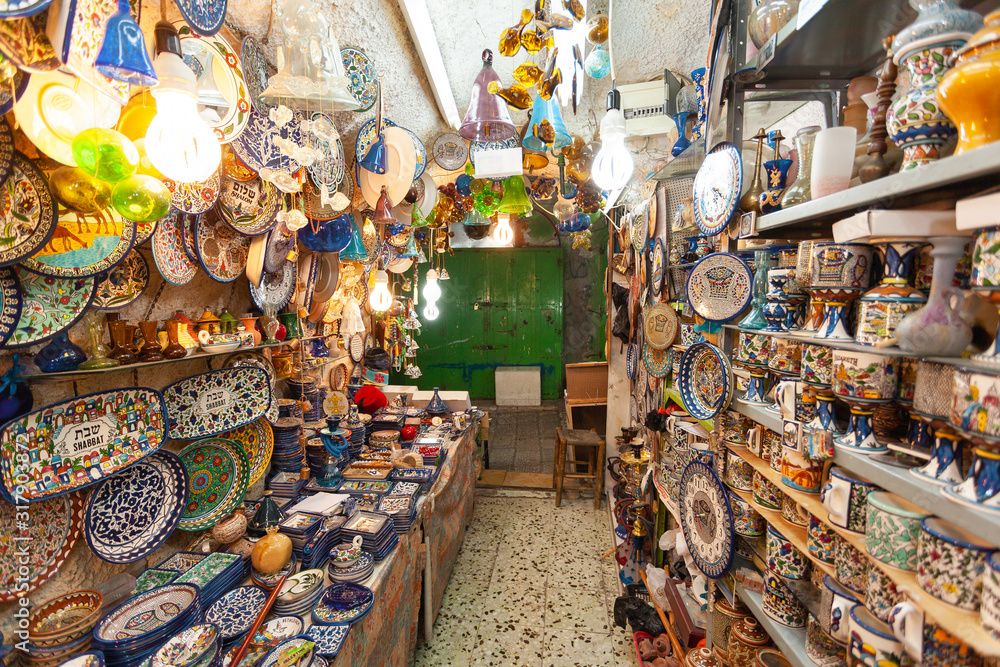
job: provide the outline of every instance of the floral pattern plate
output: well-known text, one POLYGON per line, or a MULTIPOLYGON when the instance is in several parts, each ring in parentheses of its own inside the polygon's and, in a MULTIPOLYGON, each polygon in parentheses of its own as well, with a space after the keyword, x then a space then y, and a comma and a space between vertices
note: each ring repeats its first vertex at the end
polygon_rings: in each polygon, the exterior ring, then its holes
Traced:
POLYGON ((252 36, 246 36, 241 45, 241 59, 243 66, 244 80, 246 84, 250 100, 255 110, 266 115, 275 105, 270 104, 262 98, 262 94, 266 87, 271 74, 264 51, 256 38, 252 36))
POLYGON ((217 210, 210 213, 200 216, 196 224, 196 248, 199 262, 210 278, 221 283, 231 283, 245 271, 251 241, 249 237, 235 231, 223 222, 217 210))
POLYGON ((331 657, 335 657, 346 639, 350 631, 350 626, 342 625, 336 625, 324 626, 312 625, 305 634, 315 643, 314 649, 315 653, 322 656, 331 657))
POLYGON ((174 0, 189 28, 199 34, 207 36, 215 35, 221 28, 226 15, 228 0, 174 0))
POLYGON ((218 627, 220 636, 223 641, 229 640, 241 635, 249 630, 262 610, 268 598, 268 594, 262 589, 255 586, 242 586, 227 593, 209 607, 205 614, 205 621, 218 627))
POLYGON ((193 665, 200 659, 207 656, 210 651, 217 649, 216 644, 219 638, 219 628, 211 624, 203 624, 193 626, 174 636, 158 649, 154 657, 157 667, 183 667, 187 665, 193 665))
POLYGON ((274 437, 273 432, 267 418, 263 417, 251 423, 236 429, 220 434, 220 438, 232 441, 241 444, 249 462, 250 468, 248 486, 253 485, 269 468, 274 445, 274 437))
MULTIPOLYGON (((299 635, 283 641, 274 647, 262 660, 259 664, 259 667, 278 667, 283 655, 298 648, 304 644, 312 642, 309 638, 303 635, 299 635)), ((305 665, 310 665, 314 663, 313 654, 313 650, 311 647, 304 655, 299 658, 298 664, 305 665)))
POLYGON ((189 608, 198 605, 198 587, 192 584, 172 583, 154 589, 132 598, 105 615, 94 629, 94 638, 105 643, 113 643, 141 637, 155 631, 178 616, 190 613, 189 608))
POLYGON ((22 308, 13 333, 6 343, 6 347, 24 347, 42 342, 71 327, 81 318, 93 299, 96 287, 94 278, 54 278, 30 272, 19 266, 14 269, 20 289, 22 308))
POLYGON ((119 310, 133 303, 142 296, 149 284, 149 269, 145 257, 134 249, 126 256, 125 260, 109 272, 100 275, 97 279, 97 286, 91 307, 100 310, 119 310))
POLYGON ((13 108, 16 101, 20 99, 27 87, 29 82, 29 75, 21 70, 17 70, 14 76, 13 83, 6 79, 0 81, 0 110, 0 114, 5 114, 13 108))
POLYGON ((733 318, 745 309, 752 297, 753 274, 748 264, 734 254, 721 252, 710 254, 699 260, 690 272, 687 283, 687 296, 692 309, 705 320, 716 322, 725 321, 733 318))
MULTIPOLYGON (((37 14, 32 17, 15 20, 0 21, 0 52, 19 70, 26 73, 44 73, 62 66, 45 32, 48 14, 37 14)), ((9 89, 9 84, 5 83, 3 87, 9 89)))
POLYGON ((246 236, 258 236, 269 232, 276 224, 278 212, 283 200, 280 191, 272 184, 256 177, 249 181, 243 182, 225 177, 223 179, 222 190, 217 208, 224 222, 235 231, 246 236))
POLYGON ((6 121, 0 118, 0 186, 5 182, 12 171, 15 151, 13 134, 10 127, 6 121))
POLYGON ((275 391, 275 371, 273 366, 269 360, 261 354, 257 352, 241 352, 233 355, 226 360, 226 366, 237 367, 241 366, 248 367, 256 367, 262 369, 267 373, 270 380, 271 394, 272 398, 268 409, 265 416, 269 422, 273 424, 279 418, 278 401, 275 391))
MULTIPOLYGON (((200 30, 188 20, 191 27, 181 22, 175 23, 181 38, 181 46, 185 63, 191 67, 197 77, 203 76, 211 82, 228 104, 224 105, 207 104, 208 108, 215 110, 219 117, 218 121, 208 123, 221 143, 229 143, 241 134, 250 120, 252 102, 239 57, 235 51, 220 37, 213 37, 215 31, 207 32, 200 30), (195 27, 194 34, 190 28, 195 27)), ((226 0, 194 0, 221 12, 225 14, 226 0)), ((204 106, 210 100, 199 100, 199 104, 204 106)))
MULTIPOLYGON (((227 571, 234 562, 242 560, 242 556, 223 552, 214 552, 192 565, 175 580, 179 583, 192 583, 203 588, 227 571)), ((166 565, 160 567, 166 570, 166 565)))
POLYGON ((195 442, 181 451, 180 456, 188 475, 189 483, 188 499, 178 526, 178 530, 194 532, 211 528, 221 518, 235 509, 242 502, 248 479, 249 467, 246 456, 238 443, 218 438, 210 438, 195 442))
POLYGON ((211 209, 216 203, 220 195, 221 183, 220 170, 217 170, 214 174, 204 181, 189 183, 176 182, 169 179, 164 179, 164 183, 170 191, 172 196, 172 206, 183 212, 193 214, 201 214, 211 209))
POLYGON ((286 264, 288 251, 295 245, 296 235, 289 232, 284 224, 278 224, 269 234, 264 255, 264 271, 271 273, 280 273, 286 264))
POLYGON ((169 416, 169 436, 174 439, 191 439, 209 437, 243 426, 261 417, 267 409, 271 400, 269 380, 265 372, 259 368, 237 367, 210 371, 189 377, 169 385, 163 392, 169 416))
POLYGON ((196 225, 200 216, 199 215, 183 214, 181 223, 183 247, 186 254, 191 261, 198 264, 198 257, 196 247, 196 225))
POLYGON ((164 280, 172 285, 183 286, 192 280, 198 271, 198 266, 186 253, 183 240, 185 220, 185 215, 177 209, 171 209, 170 214, 159 221, 153 236, 152 246, 154 260, 164 280))
POLYGON ((347 582, 333 583, 322 594, 312 611, 313 622, 320 625, 349 625, 364 617, 372 606, 374 597, 372 591, 364 586, 347 582))
POLYGON ((8 555, 0 560, 0 602, 10 602, 36 589, 52 577, 64 563, 80 536, 84 504, 82 494, 76 493, 56 498, 51 498, 32 504, 29 510, 7 502, 0 502, 0 553, 8 555), (27 569, 27 577, 19 571, 17 555, 23 551, 27 561, 19 563, 27 569), (23 514, 26 510, 29 518, 27 524, 23 521, 23 514))
POLYGON ((0 268, 0 347, 6 344, 15 331, 22 311, 23 301, 19 284, 14 269, 8 268, 0 268))
POLYGON ((165 439, 166 410, 162 395, 157 390, 141 387, 125 387, 78 396, 34 410, 7 423, 0 432, 0 494, 13 503, 16 499, 15 472, 27 474, 31 481, 21 486, 20 496, 30 502, 65 493, 93 484, 140 461, 161 447, 165 439), (27 455, 31 463, 15 469, 15 452, 27 455))
POLYGON ((85 526, 88 544, 96 555, 107 562, 122 564, 134 562, 148 555, 158 548, 175 529, 186 503, 188 481, 182 461, 172 452, 160 450, 123 472, 112 476, 97 486, 90 498, 87 510, 85 526))
POLYGON ((259 173, 262 168, 267 167, 294 173, 301 167, 297 162, 282 154, 274 140, 281 137, 286 138, 299 145, 303 144, 300 129, 300 123, 304 118, 301 111, 295 110, 292 120, 282 128, 277 127, 266 115, 255 111, 251 111, 248 123, 243 132, 230 143, 236 155, 251 171, 259 173))
POLYGON ((59 217, 51 241, 32 256, 21 261, 24 267, 35 272, 55 277, 68 278, 90 277, 112 269, 124 260, 134 244, 136 229, 135 223, 124 218, 111 207, 95 214, 82 214, 59 206, 59 217))
POLYGON ((49 246, 55 232, 57 211, 55 201, 50 191, 46 177, 38 167, 21 153, 14 153, 12 170, 0 189, 4 232, 0 241, 0 266, 9 266, 32 256, 42 249, 49 246))
POLYGON ((249 287, 252 299, 262 311, 272 307, 277 311, 289 303, 296 289, 297 262, 286 262, 280 273, 265 273, 258 287, 249 282, 249 287))
MULTIPOLYGON (((356 138, 355 153, 355 159, 360 162, 365 156, 377 137, 376 133, 377 121, 375 117, 365 122, 359 130, 356 138)), ((391 127, 397 127, 396 123, 387 118, 382 118, 383 129, 391 127)))
POLYGON ((11 19, 31 16, 44 10, 53 0, 5 0, 0 6, 0 18, 5 19, 11 19))
POLYGON ((152 237, 157 225, 157 221, 150 222, 136 223, 136 234, 133 246, 134 247, 140 246, 152 237))
POLYGON ((341 55, 345 74, 349 81, 349 89, 361 106, 355 111, 360 112, 367 111, 373 107, 378 98, 380 86, 378 73, 371 59, 362 50, 352 47, 341 48, 341 55))
POLYGON ((681 358, 680 367, 679 388, 684 406, 690 415, 697 419, 708 420, 727 408, 732 397, 734 383, 729 359, 720 349, 708 343, 696 343, 688 348, 681 358))

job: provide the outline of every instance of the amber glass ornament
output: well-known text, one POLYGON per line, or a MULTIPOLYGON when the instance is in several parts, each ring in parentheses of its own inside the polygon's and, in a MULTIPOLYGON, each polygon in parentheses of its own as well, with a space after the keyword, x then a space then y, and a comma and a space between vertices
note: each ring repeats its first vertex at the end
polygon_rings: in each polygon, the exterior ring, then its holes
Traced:
POLYGON ((608 17, 602 13, 598 13, 590 18, 587 24, 587 38, 589 42, 596 45, 605 43, 608 39, 609 35, 609 24, 608 17))
POLYGON ((543 70, 535 64, 530 62, 525 62, 515 68, 513 72, 513 76, 516 81, 526 88, 530 88, 537 84, 543 74, 543 70))
POLYGON ((539 96, 544 100, 549 100, 557 87, 562 81, 561 69, 555 68, 550 76, 539 82, 537 88, 539 96))
POLYGON ((570 13, 576 21, 582 21, 585 15, 585 10, 583 4, 578 0, 563 0, 563 8, 570 13))
POLYGON ((532 105, 532 99, 525 88, 516 82, 507 88, 501 88, 497 82, 490 82, 487 87, 489 93, 500 96, 508 105, 516 108, 522 110, 526 109, 532 105))
POLYGON ((51 187, 59 201, 68 208, 84 213, 95 213, 108 207, 111 203, 111 186, 107 183, 89 175, 79 168, 67 166, 63 166, 53 171, 49 179, 51 187))
POLYGON ((498 46, 498 50, 501 55, 509 57, 513 56, 520 50, 522 32, 527 24, 532 20, 532 11, 525 9, 521 11, 520 20, 517 25, 507 29, 502 33, 498 46))
POLYGON ((554 46, 554 39, 550 32, 537 30, 526 30, 521 34, 520 39, 521 43, 528 52, 533 54, 538 52, 543 48, 550 48, 554 46))

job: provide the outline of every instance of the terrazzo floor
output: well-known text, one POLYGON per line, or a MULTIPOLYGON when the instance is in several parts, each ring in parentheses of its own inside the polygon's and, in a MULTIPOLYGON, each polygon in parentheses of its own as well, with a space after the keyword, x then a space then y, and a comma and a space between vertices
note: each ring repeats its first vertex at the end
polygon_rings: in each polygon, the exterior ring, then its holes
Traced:
POLYGON ((444 596, 441 610, 436 620, 432 639, 418 647, 413 667, 489 665, 511 667, 632 667, 637 664, 629 633, 613 625, 612 610, 618 591, 616 566, 611 556, 602 561, 600 557, 613 546, 607 504, 595 511, 591 495, 567 499, 557 509, 551 492, 477 491, 474 514, 444 596))

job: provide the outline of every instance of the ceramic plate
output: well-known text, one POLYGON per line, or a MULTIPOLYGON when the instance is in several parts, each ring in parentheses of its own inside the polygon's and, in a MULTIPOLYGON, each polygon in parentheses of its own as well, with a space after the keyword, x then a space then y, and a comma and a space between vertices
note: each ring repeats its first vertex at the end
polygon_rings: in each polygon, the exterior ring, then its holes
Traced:
POLYGON ((729 405, 733 391, 732 369, 728 358, 720 349, 708 343, 696 343, 688 348, 681 358, 680 367, 679 388, 686 412, 697 419, 709 420, 729 405))
POLYGON ((455 133, 443 133, 436 138, 433 145, 433 158, 438 165, 447 171, 453 171, 463 168, 469 156, 469 146, 465 139, 455 133))
POLYGON ((209 607, 205 614, 205 621, 218 627, 221 640, 230 640, 241 635, 250 629, 267 602, 268 595, 263 589, 253 586, 242 586, 227 593, 209 607))
POLYGON ((136 231, 135 223, 124 218, 111 207, 95 214, 82 214, 59 206, 58 221, 51 241, 31 257, 22 260, 22 266, 32 271, 53 277, 76 278, 93 276, 111 269, 122 262, 133 246, 136 231))
POLYGON ((195 585, 184 583, 171 583, 146 592, 128 600, 104 616, 94 629, 93 638, 111 644, 131 639, 137 639, 155 631, 179 616, 190 614, 192 605, 197 609, 199 588, 195 585))
POLYGON ((13 268, 0 268, 0 347, 3 347, 13 334, 20 319, 23 303, 20 286, 13 268))
MULTIPOLYGON (((21 70, 16 70, 12 81, 8 79, 0 77, 0 114, 7 114, 15 105, 16 101, 20 99, 29 84, 29 75, 21 70)), ((1 25, 8 22, 0 22, 1 25)))
POLYGON ((365 201, 372 207, 376 206, 381 193, 381 186, 385 186, 389 200, 395 205, 401 202, 412 185, 412 180, 410 176, 415 168, 416 153, 410 135, 402 128, 386 126, 382 131, 387 151, 386 172, 381 175, 356 167, 358 184, 365 201))
POLYGON ((280 191, 272 184, 256 178, 250 181, 243 182, 224 177, 222 183, 222 189, 217 207, 224 222, 235 231, 247 236, 256 236, 264 234, 273 228, 277 220, 277 214, 281 207, 282 199, 280 191))
POLYGON ((315 625, 310 627, 306 634, 315 644, 314 650, 316 654, 329 657, 335 657, 346 639, 350 631, 350 626, 340 625, 318 626, 315 625))
POLYGON ((627 376, 630 380, 634 378, 636 374, 638 363, 638 358, 639 354, 637 345, 633 343, 627 347, 626 356, 626 368, 627 376))
POLYGON ((407 128, 402 128, 409 134, 413 143, 416 156, 416 163, 414 181, 418 181, 426 170, 427 162, 427 152, 425 146, 415 133, 407 128))
POLYGON ((196 248, 200 265, 213 280, 222 283, 232 282, 242 274, 246 266, 250 242, 250 238, 235 231, 223 222, 217 210, 199 217, 196 227, 196 248))
POLYGON ((325 398, 323 407, 326 417, 338 417, 346 415, 348 411, 349 402, 346 395, 343 391, 335 391, 330 392, 325 398))
POLYGON ((374 598, 372 591, 367 587, 356 584, 346 583, 334 583, 325 590, 318 601, 312 611, 313 622, 320 625, 338 625, 351 624, 363 618, 370 609, 374 598))
POLYGON ((736 255, 728 253, 712 253, 699 260, 689 274, 686 291, 688 300, 693 310, 705 320, 716 322, 729 320, 743 311, 752 298, 753 273, 748 265, 736 255))
POLYGON ((278 311, 290 302, 297 286, 296 282, 297 266, 296 262, 286 262, 280 273, 266 273, 263 277, 259 286, 250 284, 250 292, 253 300, 260 309, 273 308, 278 311))
POLYGON ((25 347, 45 341, 74 325, 83 316, 86 309, 92 302, 95 291, 95 278, 53 278, 27 271, 19 266, 14 269, 20 289, 22 308, 14 331, 6 343, 6 347, 25 347))
POLYGON ((9 126, 6 121, 0 118, 0 186, 6 181, 13 168, 15 151, 13 134, 9 126))
POLYGON ((360 362, 365 350, 365 342, 360 333, 356 333, 351 338, 349 342, 349 353, 352 360, 357 363, 360 362))
POLYGON ((0 266, 9 266, 33 256, 44 248, 48 250, 56 228, 56 204, 49 188, 47 179, 38 167, 21 153, 14 153, 12 171, 2 186, 3 223, 6 232, 0 240, 0 266))
POLYGON ((661 303, 657 303, 645 310, 643 321, 643 331, 647 345, 655 349, 665 349, 672 345, 678 332, 678 319, 676 314, 669 305, 661 303))
POLYGON ((254 108, 261 113, 267 114, 274 105, 269 104, 260 96, 266 88, 271 74, 263 49, 255 37, 248 36, 243 39, 241 47, 241 59, 243 67, 244 80, 246 84, 250 100, 254 108))
POLYGON ((361 112, 367 111, 373 107, 378 98, 380 85, 377 71, 371 59, 361 50, 353 47, 347 47, 340 50, 345 74, 348 78, 350 91, 357 100, 360 106, 356 111, 361 112))
POLYGON ((264 270, 270 273, 277 273, 281 272, 287 261, 287 257, 288 251, 294 247, 296 236, 288 231, 284 224, 279 224, 269 233, 267 245, 264 256, 264 270))
POLYGON ((216 203, 220 195, 221 183, 220 170, 217 170, 214 174, 204 181, 189 183, 176 182, 169 179, 164 179, 164 183, 171 192, 172 206, 186 213, 193 214, 201 214, 211 209, 216 203))
POLYGON ((271 394, 269 379, 263 369, 248 367, 237 367, 210 371, 189 377, 174 383, 165 388, 163 393, 170 419, 169 436, 174 439, 190 439, 208 437, 248 424, 263 415, 270 404, 271 394))
POLYGON ((251 240, 248 251, 247 265, 245 271, 248 280, 251 285, 259 285, 263 274, 264 255, 267 244, 267 234, 251 238, 251 240))
MULTIPOLYGON (((518 135, 502 141, 473 141, 469 142, 469 160, 475 168, 476 162, 476 158, 479 153, 509 148, 518 147, 521 145, 518 135)), ((504 181, 506 177, 493 178, 487 179, 493 181, 504 181)))
MULTIPOLYGON (((323 156, 307 168, 311 181, 318 187, 326 185, 335 191, 337 186, 344 177, 346 169, 346 160, 342 142, 339 136, 333 143, 314 137, 310 137, 310 143, 322 151, 323 156)), ((318 112, 311 115, 311 120, 325 119, 333 125, 333 119, 327 115, 318 112)))
POLYGON ((664 251, 661 239, 657 238, 654 243, 653 250, 651 254, 651 265, 649 273, 650 290, 654 296, 659 295, 662 289, 665 265, 664 258, 664 251))
POLYGON ((219 438, 209 438, 193 443, 180 452, 180 458, 186 471, 189 482, 188 499, 178 526, 179 530, 193 532, 211 528, 218 520, 238 507, 242 501, 248 483, 249 467, 247 458, 239 444, 219 438))
POLYGON ((151 222, 139 222, 135 223, 136 227, 136 234, 133 248, 134 248, 146 242, 154 234, 158 221, 151 222))
MULTIPOLYGON (((299 635, 283 641, 275 646, 261 661, 257 667, 278 667, 283 662, 282 657, 287 653, 295 650, 307 643, 311 643, 311 640, 307 637, 299 635)), ((311 665, 316 664, 313 655, 313 648, 309 648, 299 659, 297 664, 302 665, 311 665)))
POLYGON ((9 500, 15 497, 15 449, 26 452, 30 460, 29 464, 20 466, 19 472, 27 474, 31 481, 24 485, 23 497, 31 501, 65 493, 96 483, 109 475, 126 469, 160 448, 165 439, 166 410, 162 395, 154 389, 139 387, 127 387, 77 396, 40 408, 7 423, 0 433, 0 471, 3 483, 0 492, 9 500), (73 474, 62 468, 53 476, 51 466, 72 466, 73 474))
MULTIPOLYGON (((252 104, 238 55, 222 38, 209 36, 201 37, 191 32, 191 28, 182 22, 175 22, 181 38, 181 46, 185 63, 192 69, 198 82, 200 114, 212 129, 221 143, 229 143, 243 132, 250 118, 252 104), (207 121, 206 113, 214 113, 217 118, 207 121), (211 90, 213 94, 209 95, 202 91, 211 90)), ((192 0, 200 5, 212 6, 214 12, 220 7, 224 16, 226 0, 192 0)), ((203 35, 213 35, 215 31, 206 32, 195 29, 203 35)))
POLYGON ((736 211, 743 182, 742 161, 739 149, 732 142, 720 142, 706 156, 694 179, 693 191, 695 223, 704 235, 710 236, 718 234, 725 230, 736 211))
POLYGON ((40 12, 50 5, 53 0, 5 0, 0 6, 0 18, 5 19, 12 19, 31 16, 40 12))
POLYGON ((183 286, 192 280, 198 271, 198 266, 188 255, 184 248, 184 229, 186 218, 184 214, 176 209, 171 209, 171 213, 166 217, 160 220, 153 235, 152 247, 154 260, 159 271, 166 282, 176 286, 183 286))
MULTIPOLYGON (((661 378, 666 376, 670 369, 671 363, 670 349, 655 349, 647 342, 643 349, 643 363, 650 376, 657 378, 661 378)), ((640 386, 645 387, 649 385, 648 377, 640 386)))
POLYGON ((202 35, 209 36, 215 35, 220 29, 225 18, 228 0, 174 0, 189 28, 202 35))
POLYGON ((84 502, 82 495, 76 493, 32 503, 29 509, 5 502, 0 503, 0 550, 12 555, 21 553, 23 545, 27 545, 21 558, 8 557, 0 560, 0 602, 10 602, 36 589, 52 577, 62 565, 75 545, 81 533, 84 502), (30 516, 26 527, 23 517, 25 511, 30 516))
POLYGON ((97 486, 90 498, 86 515, 86 537, 92 551, 104 561, 121 564, 134 562, 152 553, 172 534, 186 505, 188 480, 181 460, 172 452, 160 450, 123 472, 114 475, 97 486))
POLYGON ((193 626, 174 636, 158 649, 153 658, 157 667, 185 667, 189 665, 196 665, 203 657, 210 663, 210 654, 218 650, 219 630, 217 626, 208 623, 193 626))
POLYGON ((249 462, 250 468, 248 486, 253 485, 269 469, 274 445, 274 437, 272 429, 266 418, 262 417, 242 427, 220 434, 219 438, 232 441, 241 444, 249 462))
MULTIPOLYGON (((303 621, 299 616, 288 615, 270 619, 263 624, 255 634, 244 657, 240 662, 240 667, 255 667, 266 654, 275 646, 284 640, 300 634, 304 625, 303 621)), ((237 641, 222 659, 222 667, 229 667, 236 653, 240 647, 237 641)))
POLYGON ((270 405, 265 415, 270 423, 274 423, 278 418, 278 399, 275 390, 276 377, 274 368, 270 361, 259 352, 251 352, 239 352, 228 358, 225 363, 226 366, 236 367, 243 366, 256 367, 265 371, 270 379, 271 397, 270 405))
POLYGON ((181 223, 182 233, 182 238, 184 250, 190 260, 198 265, 198 257, 196 248, 197 244, 196 237, 196 227, 199 216, 188 214, 183 214, 181 223))
POLYGON ((236 156, 249 168, 258 174, 262 168, 268 167, 293 173, 299 170, 299 164, 287 156, 283 156, 274 140, 281 137, 287 138, 296 144, 303 145, 299 124, 304 118, 300 111, 295 110, 293 119, 283 128, 279 128, 264 114, 255 111, 251 112, 249 122, 244 130, 231 144, 236 156))
POLYGON ((223 146, 222 169, 225 176, 233 180, 242 181, 247 181, 252 180, 257 177, 257 174, 240 161, 231 147, 227 146, 223 146))
POLYGON ((149 284, 149 270, 147 262, 144 256, 135 249, 126 256, 125 260, 109 272, 98 276, 96 292, 91 307, 100 310, 118 310, 133 303, 142 296, 149 284))

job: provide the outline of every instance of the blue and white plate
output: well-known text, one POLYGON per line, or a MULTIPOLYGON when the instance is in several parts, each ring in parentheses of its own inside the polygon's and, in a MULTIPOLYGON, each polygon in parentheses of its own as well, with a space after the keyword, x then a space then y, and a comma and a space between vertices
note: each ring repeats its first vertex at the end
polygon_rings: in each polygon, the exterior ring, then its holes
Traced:
POLYGON ((186 22, 194 32, 204 36, 211 36, 216 34, 221 28, 226 15, 228 0, 174 0, 177 6, 186 22))
POLYGON ((255 586, 243 586, 227 593, 209 607, 205 614, 205 621, 218 626, 220 640, 225 641, 235 638, 247 632, 253 625, 267 601, 268 595, 264 590, 255 586))
POLYGON ((638 346, 634 343, 630 343, 626 352, 626 366, 627 378, 632 379, 635 377, 638 365, 638 356, 639 358, 638 346))
POLYGON ((304 118, 301 112, 296 110, 291 121, 282 128, 278 128, 266 115, 253 110, 246 128, 230 144, 237 157, 251 170, 258 173, 265 167, 279 169, 291 173, 298 171, 300 164, 283 154, 273 140, 282 137, 286 138, 299 145, 303 145, 300 129, 301 122, 304 118))
POLYGON ((147 556, 160 546, 175 529, 187 500, 187 475, 179 458, 170 451, 160 450, 126 470, 109 478, 98 486, 91 496, 86 514, 85 529, 86 537, 92 551, 103 560, 113 563, 130 563, 147 556))
POLYGON ((295 292, 297 285, 296 279, 297 271, 297 262, 285 262, 279 273, 265 273, 258 286, 248 281, 252 300, 265 312, 268 307, 273 307, 276 311, 288 304, 295 292))
POLYGON ((697 419, 708 420, 727 408, 731 400, 734 386, 731 364, 728 358, 720 349, 709 343, 692 344, 683 355, 680 364, 679 388, 684 406, 688 413, 697 419))
POLYGON ((246 367, 235 367, 216 370, 192 376, 169 385, 163 392, 169 416, 169 437, 176 439, 192 439, 210 437, 245 425, 261 417, 269 407, 271 400, 270 382, 266 372, 260 368, 246 367))
POLYGON ((313 623, 321 625, 350 625, 361 619, 369 612, 374 600, 373 592, 367 587, 352 583, 335 583, 326 589, 314 608, 312 612, 313 623))
POLYGON ((11 19, 31 16, 42 11, 51 4, 52 0, 9 0, 0 4, 0 19, 11 19))
POLYGON ((413 142, 416 155, 416 163, 414 179, 415 182, 422 176, 426 169, 427 163, 427 155, 426 148, 423 143, 414 132, 406 128, 402 128, 410 135, 413 142))
POLYGON ((18 323, 22 309, 23 303, 20 286, 13 268, 0 268, 0 348, 4 345, 13 334, 18 323))
POLYGON ((331 657, 335 657, 349 634, 351 626, 342 625, 324 626, 312 625, 306 633, 306 635, 315 642, 314 652, 320 655, 331 657))

